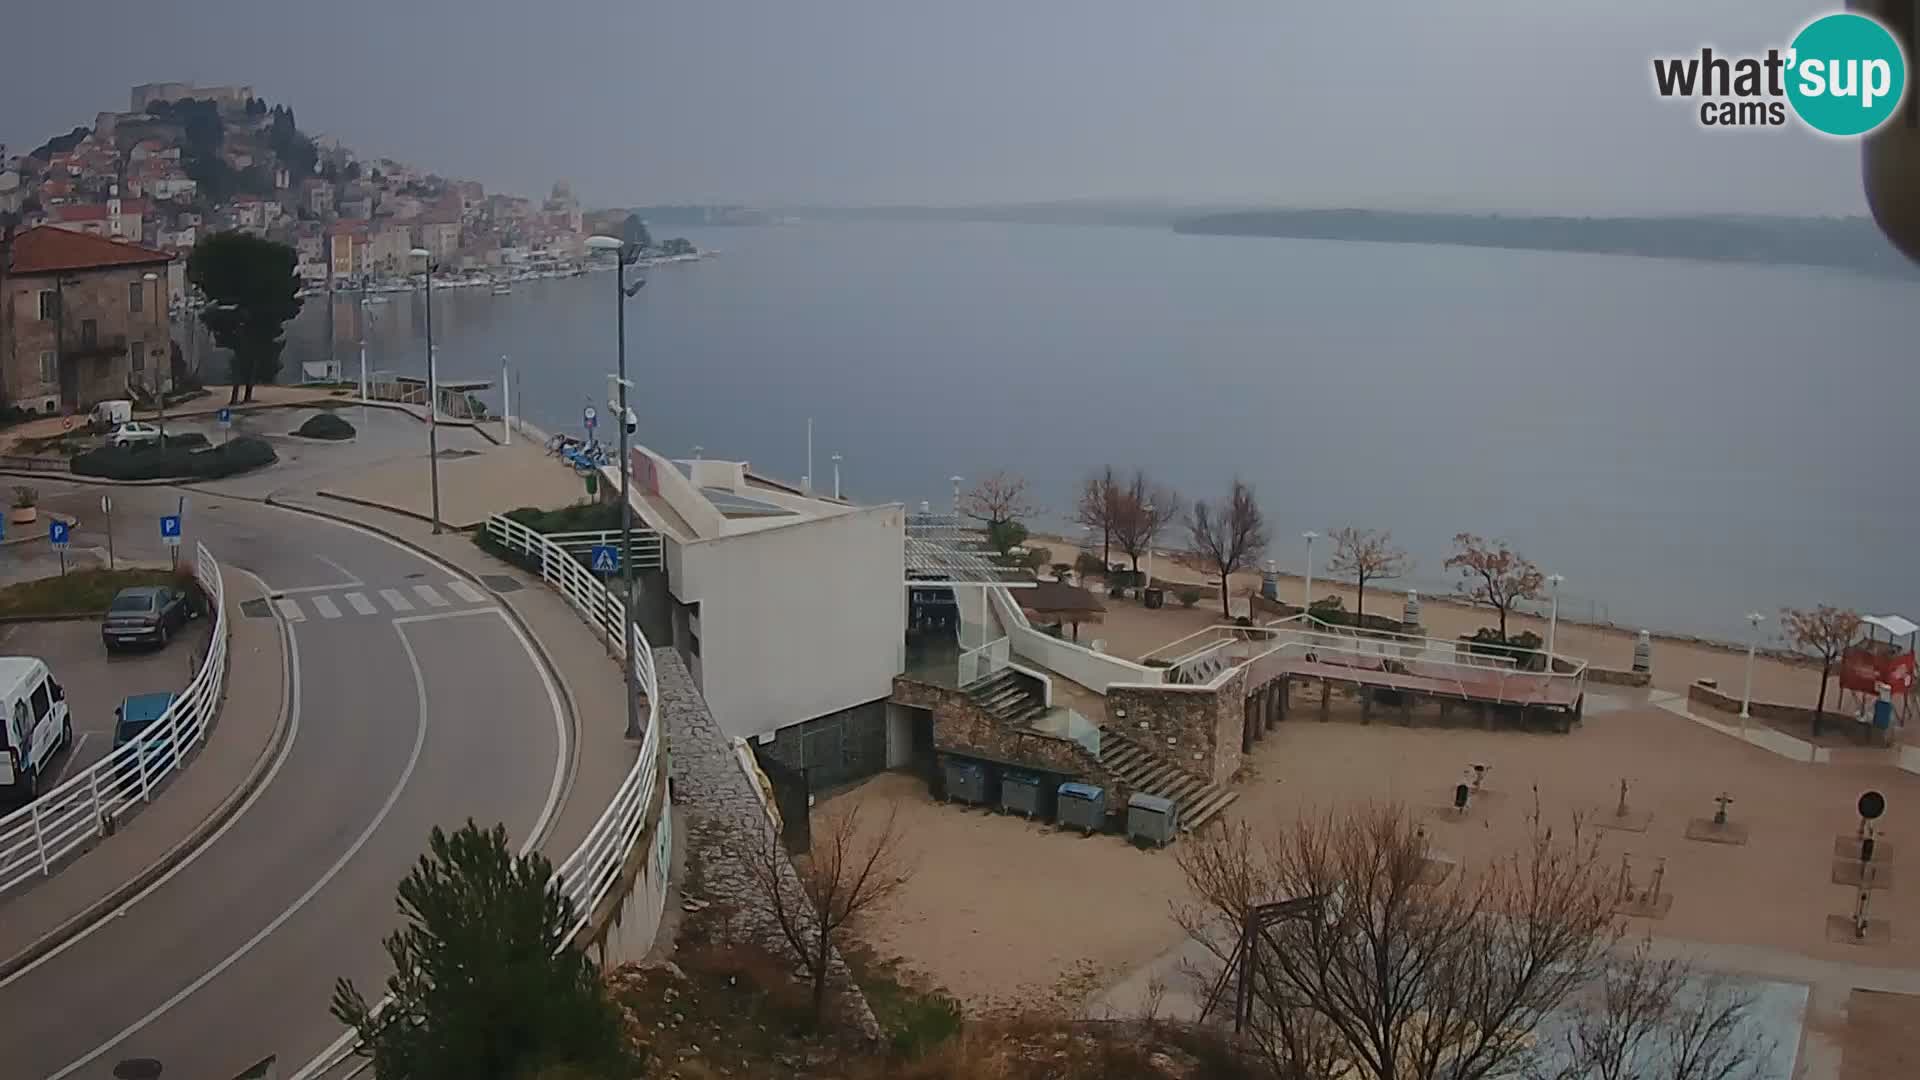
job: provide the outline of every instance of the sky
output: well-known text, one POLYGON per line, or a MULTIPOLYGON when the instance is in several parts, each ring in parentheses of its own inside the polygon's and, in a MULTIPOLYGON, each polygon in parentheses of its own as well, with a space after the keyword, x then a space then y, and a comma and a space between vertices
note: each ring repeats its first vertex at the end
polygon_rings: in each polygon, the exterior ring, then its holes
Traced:
POLYGON ((563 178, 594 206, 718 201, 765 205, 959 204, 1089 198, 1166 198, 1174 201, 1573 213, 1864 213, 1856 147, 1795 129, 1703 130, 1691 106, 1654 97, 1651 57, 1784 44, 1808 19, 1842 4, 1781 0, 1375 0, 1309 4, 1294 0, 973 0, 935 4, 929 0, 558 0, 513 4, 444 0, 334 0, 318 5, 196 0, 170 5, 103 0, 88 4, 18 4, 5 20, 12 45, 0 67, 0 139, 16 154, 126 101, 130 84, 152 81, 252 84, 266 100, 292 105, 303 130, 337 136, 363 156, 387 156, 503 190, 537 194, 563 178))

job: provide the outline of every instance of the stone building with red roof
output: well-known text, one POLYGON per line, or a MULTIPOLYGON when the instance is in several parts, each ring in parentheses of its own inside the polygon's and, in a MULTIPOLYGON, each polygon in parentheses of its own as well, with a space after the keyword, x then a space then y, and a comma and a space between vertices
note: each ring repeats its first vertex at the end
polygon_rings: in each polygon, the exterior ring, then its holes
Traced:
POLYGON ((168 280, 172 254, 123 240, 51 226, 22 231, 0 247, 0 403, 43 413, 82 412, 98 401, 128 397, 130 384, 153 388, 169 359, 168 280))

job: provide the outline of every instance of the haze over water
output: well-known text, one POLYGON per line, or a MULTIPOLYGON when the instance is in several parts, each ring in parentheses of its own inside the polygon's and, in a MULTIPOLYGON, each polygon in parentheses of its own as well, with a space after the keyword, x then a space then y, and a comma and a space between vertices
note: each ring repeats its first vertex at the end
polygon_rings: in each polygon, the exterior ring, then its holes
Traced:
MULTIPOLYGON (((1098 464, 1142 465, 1187 496, 1218 497, 1236 470, 1255 484, 1277 540, 1271 555, 1295 573, 1305 564, 1300 532, 1349 525, 1389 529, 1419 560, 1413 578, 1387 587, 1450 588, 1442 563, 1458 530, 1505 538, 1547 570, 1565 575, 1562 613, 1742 640, 1745 611, 1827 602, 1920 617, 1920 587, 1906 567, 1920 523, 1912 467, 1914 284, 1829 271, 1449 247, 1176 235, 1155 229, 983 224, 839 223, 768 228, 663 231, 724 252, 717 260, 656 270, 628 311, 629 371, 640 384, 641 439, 669 455, 741 458, 792 481, 805 472, 805 418, 814 417, 816 486, 831 485, 829 454, 842 452, 845 490, 860 501, 949 502, 951 474, 973 478, 1002 466, 1029 476, 1051 519, 1066 518, 1080 477, 1098 464)), ((613 281, 600 275, 520 285, 506 298, 479 289, 436 291, 434 321, 444 377, 498 378, 502 353, 517 369, 516 409, 547 429, 578 431, 582 405, 604 407, 606 373, 614 367, 613 281)), ((398 296, 377 309, 370 368, 423 372, 419 297, 398 296)), ((294 327, 288 371, 321 347, 320 301, 294 327)), ((344 302, 337 353, 350 375, 357 363, 344 302)))

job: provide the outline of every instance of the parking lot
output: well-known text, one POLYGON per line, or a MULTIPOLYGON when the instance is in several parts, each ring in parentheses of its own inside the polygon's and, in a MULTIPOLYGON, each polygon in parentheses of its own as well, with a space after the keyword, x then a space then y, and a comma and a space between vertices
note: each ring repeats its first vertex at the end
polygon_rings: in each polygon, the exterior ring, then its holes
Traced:
POLYGON ((100 639, 100 622, 92 619, 42 622, 18 622, 0 626, 0 655, 37 656, 47 663, 54 677, 67 691, 75 745, 57 759, 51 783, 57 783, 104 756, 111 750, 116 708, 126 696, 151 692, 180 692, 189 683, 209 640, 208 619, 193 620, 164 647, 131 649, 109 656, 100 639))

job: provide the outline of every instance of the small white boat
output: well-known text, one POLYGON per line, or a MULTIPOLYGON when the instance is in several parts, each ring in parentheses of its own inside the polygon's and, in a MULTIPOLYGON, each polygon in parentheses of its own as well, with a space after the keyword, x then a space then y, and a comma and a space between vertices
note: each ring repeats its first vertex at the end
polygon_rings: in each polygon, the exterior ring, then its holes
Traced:
POLYGON ((498 282, 493 285, 491 289, 491 295, 496 296, 512 295, 512 285, 506 282, 498 282))

